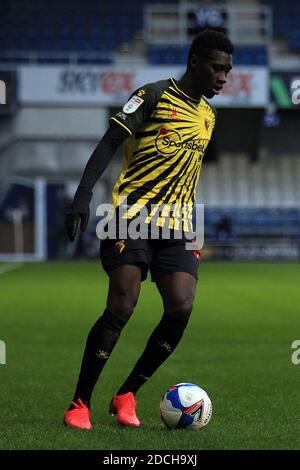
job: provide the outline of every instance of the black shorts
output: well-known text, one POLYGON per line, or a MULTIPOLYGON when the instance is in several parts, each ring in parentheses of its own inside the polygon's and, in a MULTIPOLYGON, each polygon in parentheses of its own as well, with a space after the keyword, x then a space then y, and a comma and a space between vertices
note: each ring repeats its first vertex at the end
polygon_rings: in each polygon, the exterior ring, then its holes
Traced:
POLYGON ((200 259, 200 255, 199 250, 186 250, 186 241, 183 239, 160 239, 156 240, 146 239, 141 239, 133 240, 129 238, 125 239, 106 239, 101 241, 100 254, 101 261, 104 269, 108 274, 115 269, 126 264, 132 264, 141 267, 142 281, 146 280, 148 269, 150 269, 151 277, 152 282, 156 282, 163 277, 174 272, 186 272, 192 275, 196 280, 198 277, 198 270, 200 259))

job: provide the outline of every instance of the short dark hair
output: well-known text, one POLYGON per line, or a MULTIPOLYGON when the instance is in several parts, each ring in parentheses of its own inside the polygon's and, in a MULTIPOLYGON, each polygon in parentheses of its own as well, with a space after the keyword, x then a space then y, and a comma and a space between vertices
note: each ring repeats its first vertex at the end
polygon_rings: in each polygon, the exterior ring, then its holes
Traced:
POLYGON ((227 36, 223 33, 218 31, 212 30, 204 30, 196 35, 192 43, 189 51, 188 62, 189 64, 192 53, 201 58, 208 58, 210 51, 215 50, 221 51, 229 54, 233 54, 234 50, 234 45, 227 36))

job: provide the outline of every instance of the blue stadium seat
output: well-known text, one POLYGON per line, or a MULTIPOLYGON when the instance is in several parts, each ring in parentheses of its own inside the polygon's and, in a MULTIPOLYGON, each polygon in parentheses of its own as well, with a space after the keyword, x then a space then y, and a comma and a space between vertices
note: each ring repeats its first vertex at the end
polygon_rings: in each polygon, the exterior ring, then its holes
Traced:
POLYGON ((299 4, 298 0, 289 0, 287 5, 286 0, 265 0, 263 3, 270 5, 272 7, 273 15, 273 26, 274 34, 278 36, 287 40, 291 47, 297 51, 300 50, 300 40, 299 31, 300 17, 299 4))
MULTIPOLYGON (((189 46, 159 45, 149 45, 147 53, 148 61, 153 64, 185 64, 187 60, 189 46)), ((234 59, 234 63, 241 65, 266 65, 268 62, 268 54, 266 46, 238 46, 235 48, 234 59)))
POLYGON ((205 235, 206 239, 215 238, 216 234, 215 226, 221 219, 225 215, 231 219, 232 227, 232 232, 235 238, 264 236, 262 237, 280 237, 285 236, 300 239, 300 210, 296 209, 245 208, 233 208, 224 210, 220 208, 209 208, 205 207, 205 235))
POLYGON ((101 51, 110 57, 113 50, 120 43, 130 41, 138 30, 142 30, 143 20, 143 2, 115 0, 104 2, 97 0, 91 0, 84 2, 77 0, 54 0, 50 3, 32 0, 23 1, 17 0, 10 0, 10 2, 1 2, 0 9, 0 51, 18 50, 53 51, 69 50, 78 51, 101 51))

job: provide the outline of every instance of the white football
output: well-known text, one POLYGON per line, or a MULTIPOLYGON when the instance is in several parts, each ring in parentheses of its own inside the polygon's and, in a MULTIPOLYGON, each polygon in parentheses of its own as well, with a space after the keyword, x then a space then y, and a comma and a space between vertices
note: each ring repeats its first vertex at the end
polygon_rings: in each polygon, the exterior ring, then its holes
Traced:
POLYGON ((160 401, 160 415, 163 422, 168 428, 173 429, 187 428, 193 430, 202 428, 207 425, 210 420, 212 413, 212 404, 207 392, 195 384, 189 383, 180 383, 168 388, 168 389, 160 401))

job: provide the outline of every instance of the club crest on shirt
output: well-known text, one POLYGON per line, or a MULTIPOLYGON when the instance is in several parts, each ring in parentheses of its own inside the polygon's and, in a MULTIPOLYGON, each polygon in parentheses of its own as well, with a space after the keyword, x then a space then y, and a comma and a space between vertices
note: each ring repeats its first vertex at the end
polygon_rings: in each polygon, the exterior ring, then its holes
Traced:
POLYGON ((210 127, 210 121, 207 119, 204 120, 206 131, 208 131, 210 127))
POLYGON ((169 118, 171 119, 180 120, 180 117, 178 115, 178 109, 177 111, 176 107, 172 107, 170 111, 169 112, 169 118))
POLYGON ((115 243, 116 248, 119 253, 123 253, 122 252, 125 248, 125 240, 121 240, 115 243))
POLYGON ((142 98, 136 95, 133 95, 128 102, 124 105, 123 110, 124 112, 129 114, 135 112, 140 106, 144 101, 142 98))

